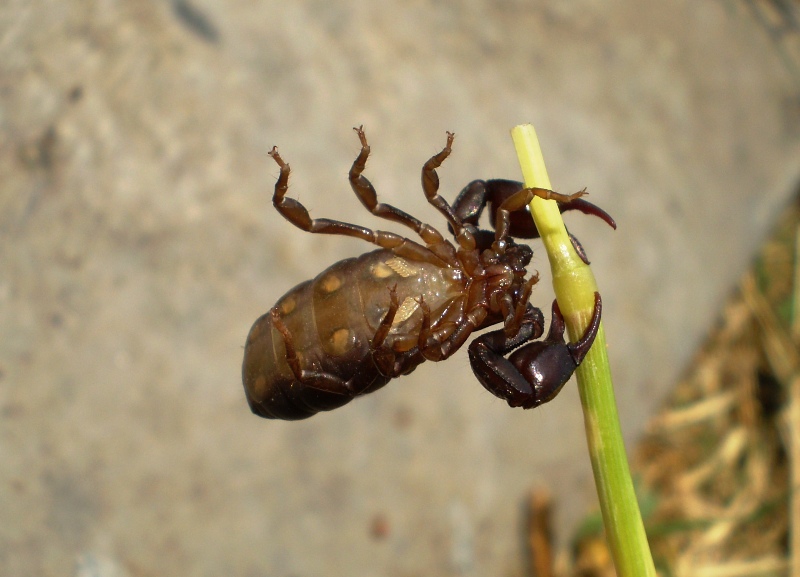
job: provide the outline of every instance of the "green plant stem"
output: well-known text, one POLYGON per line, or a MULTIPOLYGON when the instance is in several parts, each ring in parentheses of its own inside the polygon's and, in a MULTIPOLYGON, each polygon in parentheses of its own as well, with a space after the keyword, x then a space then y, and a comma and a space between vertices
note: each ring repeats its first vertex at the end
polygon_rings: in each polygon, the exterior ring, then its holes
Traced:
MULTIPOLYGON (((647 577, 656 575, 630 473, 619 421, 609 365, 602 323, 593 345, 576 373, 584 416, 588 447, 607 538, 619 577, 647 577)), ((576 253, 570 241, 556 202, 535 197, 530 206, 551 265, 555 293, 572 341, 579 339, 592 317, 595 293, 598 289, 591 270, 576 253)), ((526 187, 552 189, 533 125, 519 125, 512 130, 512 136, 522 170, 526 187)))

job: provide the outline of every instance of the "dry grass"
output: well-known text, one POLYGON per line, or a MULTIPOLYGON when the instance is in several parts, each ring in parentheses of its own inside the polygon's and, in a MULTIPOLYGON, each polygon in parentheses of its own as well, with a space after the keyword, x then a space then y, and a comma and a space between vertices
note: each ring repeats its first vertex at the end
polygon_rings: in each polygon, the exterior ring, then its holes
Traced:
MULTIPOLYGON (((790 206, 774 237, 764 247, 757 263, 725 307, 720 326, 714 330, 662 412, 653 419, 633 458, 634 475, 638 479, 649 538, 660 574, 681 577, 800 576, 800 499, 795 499, 790 488, 800 484, 800 272, 800 208, 790 206)), ((561 562, 556 574, 590 576, 614 575, 599 532, 586 531, 576 539, 574 562, 561 562)))
MULTIPOLYGON (((800 576, 800 497, 792 489, 800 486, 800 199, 788 207, 772 238, 765 245, 753 267, 724 308, 719 326, 713 331, 661 413, 652 419, 644 438, 635 451, 633 467, 650 543, 660 575, 682 577, 800 576)), ((746 0, 737 6, 749 10, 755 21, 772 38, 788 69, 800 80, 800 0, 746 0)), ((553 574, 586 577, 615 576, 597 515, 578 533, 573 550, 560 556, 553 574)))

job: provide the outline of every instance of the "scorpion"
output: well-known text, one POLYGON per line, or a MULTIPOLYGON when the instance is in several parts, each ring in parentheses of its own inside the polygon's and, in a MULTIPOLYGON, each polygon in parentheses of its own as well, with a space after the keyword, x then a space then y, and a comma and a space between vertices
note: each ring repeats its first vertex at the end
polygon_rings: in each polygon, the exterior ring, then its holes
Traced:
MULTIPOLYGON (((455 134, 448 132, 446 146, 422 166, 422 186, 426 199, 447 221, 454 243, 446 239, 436 228, 389 204, 379 202, 375 189, 363 173, 371 151, 363 127, 355 128, 362 147, 349 172, 349 185, 365 208, 374 215, 414 230, 421 243, 397 234, 330 219, 312 217, 301 203, 287 195, 290 168, 274 146, 269 154, 281 170, 274 187, 273 206, 286 220, 305 232, 356 237, 378 246, 377 250, 337 262, 312 279, 295 286, 253 324, 246 341, 242 373, 247 400, 254 414, 271 419, 298 420, 343 406, 356 397, 376 391, 395 378, 408 374, 425 361, 444 361, 463 346, 472 333, 502 322, 503 328, 477 336, 467 348, 472 370, 485 389, 514 407, 534 408, 554 398, 582 361, 598 332, 602 305, 596 292, 593 316, 581 339, 571 344, 564 341, 564 319, 554 300, 550 330, 544 340, 544 314, 528 301, 539 274, 526 277, 533 250, 513 238, 535 238, 539 235, 526 208, 534 196, 558 201, 561 211, 576 209, 601 218, 615 228, 614 220, 598 207, 581 198, 586 193, 563 194, 506 180, 473 181, 462 190, 452 207, 440 194, 437 170, 450 154, 455 134), (494 232, 478 229, 478 220, 487 205, 494 223, 494 232)), ((573 236, 573 243, 585 261, 584 253, 573 236)))

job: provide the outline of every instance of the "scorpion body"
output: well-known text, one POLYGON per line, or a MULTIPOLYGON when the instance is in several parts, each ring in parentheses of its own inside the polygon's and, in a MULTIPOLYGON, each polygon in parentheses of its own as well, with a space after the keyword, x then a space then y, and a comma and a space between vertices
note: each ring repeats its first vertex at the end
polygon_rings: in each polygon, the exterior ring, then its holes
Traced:
POLYGON ((383 249, 338 262, 313 279, 296 286, 278 301, 275 308, 258 319, 250 333, 244 372, 250 398, 260 401, 251 405, 256 413, 266 417, 292 419, 339 407, 355 396, 371 392, 385 385, 392 377, 409 373, 424 360, 417 350, 414 335, 420 335, 421 315, 418 300, 422 300, 437 316, 464 293, 466 279, 456 271, 424 262, 412 262, 398 257, 390 250, 383 249), (287 359, 286 338, 287 333, 294 348, 294 353, 304 373, 298 381, 287 359), (389 328, 383 343, 375 342, 375 336, 382 325, 389 328), (388 363, 383 372, 379 368, 382 362, 388 363), (391 309, 394 315, 384 322, 391 309), (392 351, 387 360, 385 348, 392 351))
POLYGON ((438 193, 437 169, 450 153, 453 135, 449 133, 446 147, 427 161, 422 170, 422 184, 427 200, 446 218, 456 240, 456 247, 435 229, 391 205, 379 203, 373 186, 362 174, 370 151, 363 129, 356 129, 363 148, 351 167, 349 183, 364 206, 375 215, 414 229, 422 243, 391 233, 326 219, 312 219, 303 205, 287 196, 289 168, 274 148, 270 154, 281 169, 273 198, 274 207, 289 221, 307 232, 353 236, 377 245, 380 249, 334 264, 313 279, 294 287, 254 323, 246 342, 243 369, 244 388, 252 411, 261 417, 296 420, 342 406, 354 398, 377 390, 394 378, 408 374, 426 360, 443 361, 461 347, 474 331, 502 322, 503 329, 479 336, 470 347, 470 360, 478 378, 489 391, 515 406, 532 407, 550 400, 566 382, 592 343, 600 318, 599 294, 592 323, 579 343, 565 344, 559 310, 554 306, 552 328, 547 340, 529 343, 543 334, 544 320, 540 310, 527 303, 538 276, 524 277, 533 252, 527 245, 514 243, 512 233, 526 238, 536 234, 513 223, 509 214, 523 209, 534 195, 572 203, 582 212, 608 217, 600 209, 578 198, 585 192, 564 195, 541 189, 526 189, 511 181, 474 181, 462 192, 453 209, 438 193), (495 219, 495 232, 477 230, 477 221, 484 206, 488 204, 495 219), (502 356, 517 349, 508 359, 502 356))

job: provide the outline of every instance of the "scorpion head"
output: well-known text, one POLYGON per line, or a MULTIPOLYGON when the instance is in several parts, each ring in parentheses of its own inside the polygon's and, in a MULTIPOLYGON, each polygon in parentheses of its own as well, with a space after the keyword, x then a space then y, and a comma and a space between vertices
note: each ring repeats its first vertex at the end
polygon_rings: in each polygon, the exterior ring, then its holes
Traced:
POLYGON ((482 265, 487 266, 499 262, 510 267, 515 271, 523 271, 530 262, 532 258, 533 251, 528 245, 516 243, 510 235, 497 240, 493 231, 478 229, 468 224, 464 228, 474 237, 476 244, 476 250, 481 253, 482 265))
POLYGON ((506 239, 507 244, 505 252, 501 257, 501 261, 514 270, 515 273, 520 272, 525 275, 525 268, 531 261, 533 253, 532 249, 528 245, 522 244, 516 244, 510 237, 506 239))
POLYGON ((532 259, 533 253, 532 249, 526 244, 516 244, 510 237, 507 241, 506 251, 501 255, 501 261, 513 274, 513 279, 508 290, 511 295, 513 303, 517 303, 520 299, 527 300, 530 295, 530 288, 526 288, 525 274, 527 273, 526 268, 530 263, 532 259))
POLYGON ((490 248, 485 249, 480 256, 484 271, 489 308, 492 313, 501 313, 505 316, 522 300, 527 300, 529 296, 532 283, 525 280, 526 266, 531 262, 533 251, 528 245, 515 243, 513 239, 509 237, 503 240, 495 241, 490 248))

